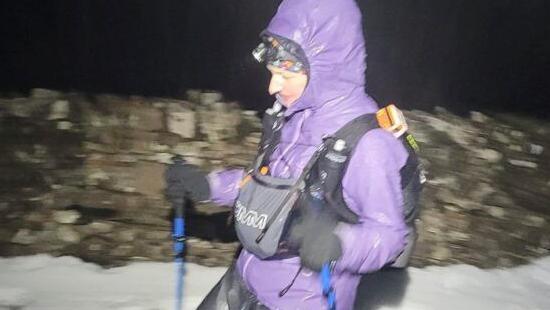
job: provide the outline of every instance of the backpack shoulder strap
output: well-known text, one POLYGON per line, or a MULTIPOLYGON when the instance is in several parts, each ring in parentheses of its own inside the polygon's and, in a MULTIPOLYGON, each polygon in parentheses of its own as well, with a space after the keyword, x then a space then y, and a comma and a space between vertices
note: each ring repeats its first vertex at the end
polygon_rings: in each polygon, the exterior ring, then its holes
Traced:
POLYGON ((258 152, 251 169, 256 170, 263 166, 267 166, 270 158, 280 140, 281 130, 284 124, 285 120, 283 113, 279 110, 268 109, 262 119, 262 134, 260 142, 258 146, 258 152))
POLYGON ((311 166, 311 172, 306 181, 310 194, 317 195, 315 191, 322 191, 322 195, 332 213, 339 220, 349 223, 358 223, 359 218, 353 211, 349 209, 343 198, 342 180, 351 156, 359 140, 369 131, 378 127, 378 123, 374 114, 367 114, 357 117, 349 122, 333 134, 324 139, 322 152, 315 160, 315 164, 311 166), (341 149, 336 148, 336 144, 340 140, 345 141, 345 147, 341 149))
POLYGON ((379 128, 375 113, 369 113, 357 117, 349 122, 332 135, 334 138, 339 139, 346 141, 346 147, 352 152, 355 147, 361 138, 368 132, 373 129, 379 128))

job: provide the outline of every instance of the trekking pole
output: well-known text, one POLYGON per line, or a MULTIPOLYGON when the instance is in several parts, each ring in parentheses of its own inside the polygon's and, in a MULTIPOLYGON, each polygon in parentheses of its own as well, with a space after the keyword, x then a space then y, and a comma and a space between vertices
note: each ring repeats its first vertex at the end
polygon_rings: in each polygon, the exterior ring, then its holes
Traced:
MULTIPOLYGON (((179 198, 172 201, 174 210, 173 225, 173 232, 172 236, 174 241, 174 245, 176 273, 176 291, 175 310, 182 310, 184 285, 183 281, 184 271, 184 258, 185 236, 185 219, 184 221, 185 198, 179 198)), ((184 160, 179 156, 175 156, 173 159, 173 165, 184 165, 184 160)))
POLYGON ((321 273, 321 279, 323 291, 323 295, 326 296, 329 310, 335 310, 336 308, 336 302, 335 293, 331 285, 331 275, 332 263, 325 263, 322 268, 321 273))

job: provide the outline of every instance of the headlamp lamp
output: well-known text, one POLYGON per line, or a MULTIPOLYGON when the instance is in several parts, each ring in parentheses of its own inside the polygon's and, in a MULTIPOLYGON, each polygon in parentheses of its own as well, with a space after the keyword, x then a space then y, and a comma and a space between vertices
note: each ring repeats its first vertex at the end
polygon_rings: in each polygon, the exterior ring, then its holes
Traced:
POLYGON ((264 63, 292 72, 308 72, 304 62, 299 59, 301 58, 306 58, 298 53, 303 53, 298 45, 292 41, 267 35, 263 35, 262 38, 263 42, 258 45, 252 52, 253 57, 260 63, 264 63))

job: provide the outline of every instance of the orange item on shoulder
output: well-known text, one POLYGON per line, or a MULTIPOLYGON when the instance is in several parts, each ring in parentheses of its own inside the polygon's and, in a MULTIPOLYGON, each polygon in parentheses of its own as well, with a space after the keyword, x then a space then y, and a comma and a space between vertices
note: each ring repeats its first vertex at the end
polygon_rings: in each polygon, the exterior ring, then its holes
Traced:
POLYGON ((377 120, 380 127, 392 133, 395 137, 399 137, 405 133, 409 129, 403 114, 393 103, 383 108, 376 112, 376 116, 377 120))

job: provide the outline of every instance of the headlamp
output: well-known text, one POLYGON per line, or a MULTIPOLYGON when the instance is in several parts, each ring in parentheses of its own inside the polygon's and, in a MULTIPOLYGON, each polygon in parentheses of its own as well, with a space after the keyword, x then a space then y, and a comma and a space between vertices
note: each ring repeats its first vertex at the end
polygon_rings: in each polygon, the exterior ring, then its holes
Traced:
POLYGON ((260 63, 266 63, 266 65, 271 65, 292 72, 305 72, 308 70, 300 58, 306 59, 301 49, 297 44, 289 40, 282 38, 275 38, 274 36, 264 35, 262 37, 263 42, 258 45, 252 52, 253 57, 260 63))
POLYGON ((267 51, 267 47, 266 46, 263 42, 259 44, 252 52, 253 57, 255 58, 257 62, 262 63, 265 61, 265 56, 267 51))

